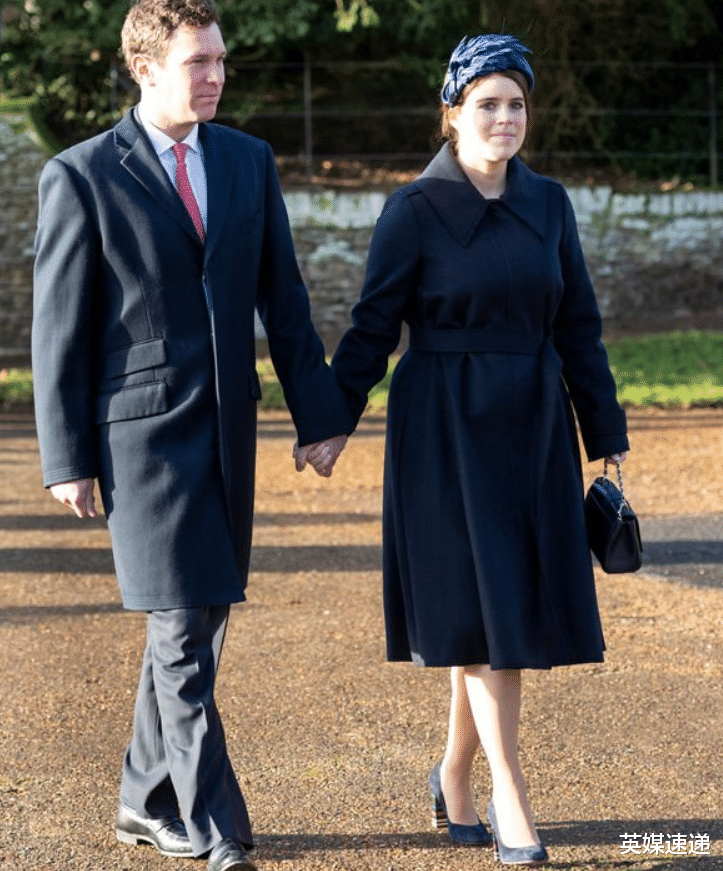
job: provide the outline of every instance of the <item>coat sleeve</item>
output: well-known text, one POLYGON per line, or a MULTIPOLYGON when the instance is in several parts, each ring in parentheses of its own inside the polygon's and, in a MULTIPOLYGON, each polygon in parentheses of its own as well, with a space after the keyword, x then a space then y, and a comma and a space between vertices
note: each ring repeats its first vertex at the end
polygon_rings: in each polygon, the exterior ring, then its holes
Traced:
POLYGON ((408 193, 400 191, 389 198, 377 222, 370 247, 364 283, 360 298, 352 312, 352 325, 339 344, 332 361, 332 366, 348 398, 356 425, 365 409, 369 390, 386 375, 389 356, 399 344, 402 323, 410 310, 410 301, 417 285, 420 265, 420 237, 416 215, 408 193))
POLYGON ((32 359, 35 410, 44 486, 98 476, 93 406, 96 332, 94 306, 94 293, 98 280, 100 242, 91 211, 81 193, 80 181, 62 161, 54 158, 44 167, 39 184, 39 210, 33 290, 32 359))
POLYGON ((565 189, 558 187, 561 197, 562 225, 559 252, 563 281, 563 295, 553 323, 553 341, 563 363, 563 376, 576 413, 587 456, 590 461, 628 449, 625 412, 617 402, 615 382, 609 366, 607 354, 601 339, 602 321, 580 243, 573 209, 565 189))
POLYGON ((324 347, 312 324, 308 294, 297 264, 290 227, 270 147, 267 146, 263 235, 256 305, 266 332, 270 354, 296 428, 300 446, 353 431, 353 423, 343 394, 325 358, 324 347))

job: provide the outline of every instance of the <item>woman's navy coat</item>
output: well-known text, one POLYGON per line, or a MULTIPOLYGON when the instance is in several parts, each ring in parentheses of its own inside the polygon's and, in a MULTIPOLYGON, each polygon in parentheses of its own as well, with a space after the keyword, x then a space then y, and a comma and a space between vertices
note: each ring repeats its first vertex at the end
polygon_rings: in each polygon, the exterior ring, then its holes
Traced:
POLYGON ((410 324, 410 347, 395 369, 389 399, 384 502, 384 575, 388 657, 435 666, 489 663, 495 668, 545 667, 603 659, 603 642, 583 515, 582 477, 573 407, 590 460, 627 449, 625 414, 616 401, 614 384, 601 340, 601 320, 583 257, 570 202, 561 184, 533 173, 517 157, 509 163, 507 191, 500 201, 486 201, 464 175, 449 147, 445 146, 418 180, 396 192, 388 201, 373 236, 363 294, 353 313, 353 325, 338 348, 332 364, 359 418, 370 387, 384 375, 388 356, 399 342, 402 321, 410 324))

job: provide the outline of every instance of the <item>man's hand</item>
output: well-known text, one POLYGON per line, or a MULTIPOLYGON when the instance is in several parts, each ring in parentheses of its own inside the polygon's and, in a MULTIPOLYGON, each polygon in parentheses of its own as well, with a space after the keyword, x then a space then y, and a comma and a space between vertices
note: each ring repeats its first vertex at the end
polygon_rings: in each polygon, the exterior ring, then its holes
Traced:
POLYGON ((54 498, 74 511, 77 516, 81 518, 97 516, 94 493, 94 479, 81 479, 74 481, 53 485, 50 489, 54 498))
POLYGON ((320 476, 330 477, 335 463, 348 441, 348 436, 341 435, 299 448, 298 442, 294 443, 293 454, 297 471, 302 472, 308 462, 320 476))

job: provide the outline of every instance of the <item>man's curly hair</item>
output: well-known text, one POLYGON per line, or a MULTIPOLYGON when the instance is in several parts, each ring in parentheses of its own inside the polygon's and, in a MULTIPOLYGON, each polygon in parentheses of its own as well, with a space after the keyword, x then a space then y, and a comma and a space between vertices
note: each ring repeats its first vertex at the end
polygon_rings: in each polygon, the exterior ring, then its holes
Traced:
POLYGON ((214 23, 220 24, 219 12, 213 0, 136 0, 126 16, 121 34, 122 50, 126 64, 132 75, 131 62, 132 57, 139 54, 148 56, 156 61, 162 61, 166 55, 169 41, 177 28, 183 25, 194 28, 204 28, 214 23))

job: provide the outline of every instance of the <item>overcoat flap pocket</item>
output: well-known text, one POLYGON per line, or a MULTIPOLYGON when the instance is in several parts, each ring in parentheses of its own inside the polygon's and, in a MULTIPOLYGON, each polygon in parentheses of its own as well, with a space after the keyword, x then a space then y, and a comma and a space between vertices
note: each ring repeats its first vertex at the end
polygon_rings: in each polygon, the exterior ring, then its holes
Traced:
POLYGON ((164 339, 152 339, 127 346, 113 351, 108 354, 103 362, 101 376, 105 379, 113 378, 164 365, 167 359, 165 343, 164 339))
POLYGON ((148 417, 164 413, 168 410, 168 403, 167 386, 165 382, 156 381, 129 387, 124 387, 117 390, 99 395, 96 402, 96 409, 95 422, 99 424, 117 421, 148 417))

